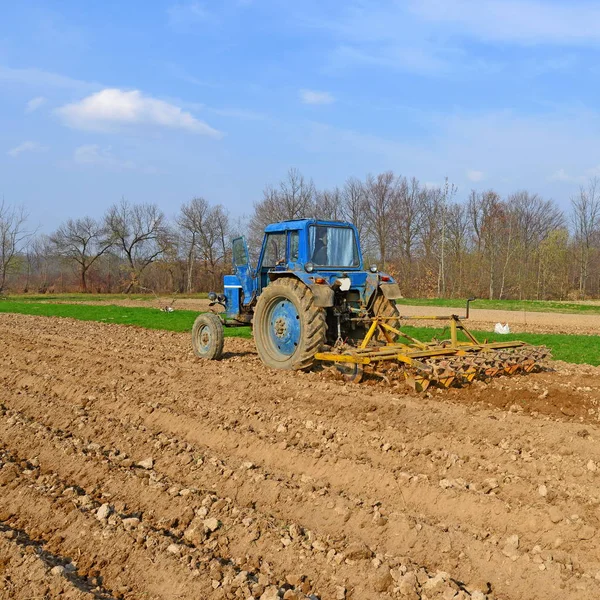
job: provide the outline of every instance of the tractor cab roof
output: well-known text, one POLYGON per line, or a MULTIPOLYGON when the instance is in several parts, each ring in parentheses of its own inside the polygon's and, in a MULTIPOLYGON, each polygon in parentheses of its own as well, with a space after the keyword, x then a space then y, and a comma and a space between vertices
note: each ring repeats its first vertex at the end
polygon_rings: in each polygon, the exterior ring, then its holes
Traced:
POLYGON ((280 232, 291 230, 301 230, 306 228, 311 225, 347 227, 353 227, 349 222, 312 219, 295 219, 267 225, 265 229, 265 233, 280 232))

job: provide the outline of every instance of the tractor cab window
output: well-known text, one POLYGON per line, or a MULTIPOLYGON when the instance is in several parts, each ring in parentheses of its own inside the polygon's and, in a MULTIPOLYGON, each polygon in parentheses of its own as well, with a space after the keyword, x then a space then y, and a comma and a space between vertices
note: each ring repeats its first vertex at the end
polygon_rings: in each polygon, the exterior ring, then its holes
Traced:
POLYGON ((232 246, 233 262, 235 267, 246 265, 250 262, 249 261, 246 244, 243 238, 237 238, 233 240, 232 246))
POLYGON ((267 234, 263 259, 261 267, 264 268, 272 268, 280 264, 284 264, 286 257, 287 233, 283 232, 284 233, 271 233, 267 234))
POLYGON ((358 252, 354 233, 353 229, 345 227, 333 227, 316 225, 310 227, 309 234, 309 242, 311 262, 318 266, 333 267, 356 267, 360 266, 358 252))
POLYGON ((299 255, 299 231, 290 231, 290 254, 289 258, 290 262, 294 263, 298 261, 299 255))

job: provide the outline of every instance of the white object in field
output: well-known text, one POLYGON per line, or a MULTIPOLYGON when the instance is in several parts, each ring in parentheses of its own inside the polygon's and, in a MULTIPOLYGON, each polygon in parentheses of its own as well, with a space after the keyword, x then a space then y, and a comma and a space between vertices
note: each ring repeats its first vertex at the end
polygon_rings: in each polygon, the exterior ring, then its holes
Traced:
POLYGON ((510 329, 508 324, 507 322, 504 326, 500 323, 496 323, 494 331, 498 334, 508 334, 510 333, 510 329))

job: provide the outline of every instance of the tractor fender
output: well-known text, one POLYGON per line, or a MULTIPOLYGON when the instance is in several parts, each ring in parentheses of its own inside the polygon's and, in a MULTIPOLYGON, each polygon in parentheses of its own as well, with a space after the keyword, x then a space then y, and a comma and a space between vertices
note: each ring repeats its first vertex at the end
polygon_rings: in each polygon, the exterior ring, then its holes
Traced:
POLYGON ((381 283, 379 286, 385 298, 389 300, 394 300, 399 299, 403 297, 400 290, 398 283, 381 283))
POLYGON ((394 280, 394 279, 382 273, 372 273, 368 272, 365 288, 365 295, 366 303, 370 304, 380 290, 384 297, 389 300, 394 300, 402 298, 399 286, 394 280), (380 282, 380 275, 384 275, 391 280, 388 282, 380 282))
POLYGON ((301 281, 312 291, 314 298, 314 303, 316 307, 326 308, 334 305, 334 291, 328 284, 315 284, 313 278, 306 273, 298 271, 283 271, 279 272, 269 272, 269 278, 272 282, 283 277, 292 277, 301 281))
POLYGON ((322 284, 312 284, 308 286, 313 293, 314 299, 314 303, 316 307, 324 307, 322 308, 330 307, 334 305, 334 291, 328 285, 322 284))

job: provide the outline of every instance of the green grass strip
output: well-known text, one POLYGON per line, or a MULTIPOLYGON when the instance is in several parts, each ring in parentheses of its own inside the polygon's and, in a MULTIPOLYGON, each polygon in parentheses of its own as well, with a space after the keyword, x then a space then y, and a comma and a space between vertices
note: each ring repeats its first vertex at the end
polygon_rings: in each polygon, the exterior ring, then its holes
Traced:
MULTIPOLYGON (((179 332, 190 332, 195 319, 199 313, 195 311, 179 310, 169 313, 153 308, 106 305, 57 304, 29 302, 18 302, 3 299, 0 303, 0 312, 16 313, 52 317, 65 317, 83 320, 126 325, 179 332)), ((544 345, 550 348, 555 359, 572 363, 600 365, 600 336, 545 334, 521 333, 504 335, 474 330, 473 334, 481 341, 504 341, 519 340, 535 345, 544 345)), ((403 330, 409 335, 422 341, 429 341, 433 338, 448 339, 450 330, 404 326, 403 330)), ((247 327, 225 328, 225 335, 252 338, 251 329, 247 327)))
MULTIPOLYGON (((596 366, 600 365, 600 336, 549 334, 523 333, 505 334, 495 334, 494 332, 472 331, 473 335, 480 341, 498 342, 518 340, 534 345, 546 346, 551 349, 553 359, 578 364, 588 364, 596 366)), ((449 330, 404 326, 401 331, 421 341, 429 341, 434 337, 440 340, 451 338, 449 330)), ((459 333, 459 338, 466 341, 466 337, 460 337, 464 334, 459 333)))
MULTIPOLYGON (((156 308, 136 307, 126 307, 110 305, 54 304, 49 303, 19 302, 5 300, 0 302, 0 312, 4 312, 51 317, 64 317, 87 321, 94 321, 178 332, 190 332, 195 319, 198 315, 198 311, 182 310, 175 310, 171 312, 164 312, 156 308)), ((225 336, 237 336, 251 339, 251 327, 225 328, 225 336)))
MULTIPOLYGON (((600 314, 600 304, 584 304, 564 302, 541 301, 495 300, 478 299, 470 304, 472 309, 481 309, 513 311, 562 313, 571 314, 600 314)), ((463 315, 466 305, 466 299, 441 299, 403 298, 396 301, 398 305, 443 307, 463 309, 459 313, 463 315)))

